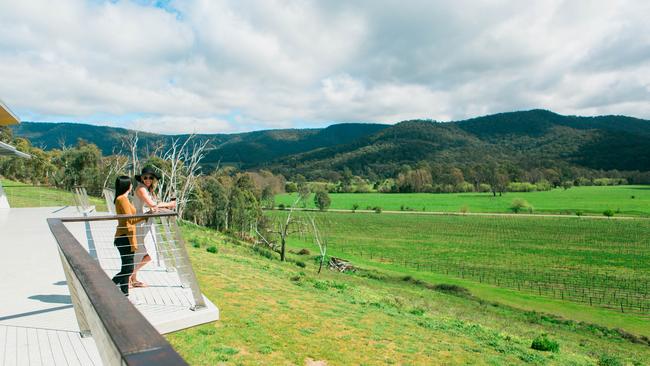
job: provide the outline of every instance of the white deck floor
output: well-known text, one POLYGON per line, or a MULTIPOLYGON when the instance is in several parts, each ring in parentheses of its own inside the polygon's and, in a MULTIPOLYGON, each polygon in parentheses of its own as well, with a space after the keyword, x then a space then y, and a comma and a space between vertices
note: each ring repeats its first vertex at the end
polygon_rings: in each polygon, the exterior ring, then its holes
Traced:
MULTIPOLYGON (((0 295, 0 365, 102 365, 93 337, 81 338, 55 241, 46 222, 47 217, 67 217, 80 215, 74 207, 53 208, 22 208, 0 209, 0 279, 0 295)), ((190 310, 193 300, 189 289, 182 288, 176 272, 168 272, 151 264, 143 268, 140 279, 150 287, 133 289, 129 298, 159 332, 166 333, 219 319, 218 309, 206 298, 207 308, 195 311, 190 310)), ((112 251, 118 252, 103 240, 93 240, 92 243, 102 266, 111 275, 118 270, 103 258, 110 258, 112 251)), ((87 224, 82 223, 67 223, 66 227, 72 232, 82 245, 88 246, 87 224)))

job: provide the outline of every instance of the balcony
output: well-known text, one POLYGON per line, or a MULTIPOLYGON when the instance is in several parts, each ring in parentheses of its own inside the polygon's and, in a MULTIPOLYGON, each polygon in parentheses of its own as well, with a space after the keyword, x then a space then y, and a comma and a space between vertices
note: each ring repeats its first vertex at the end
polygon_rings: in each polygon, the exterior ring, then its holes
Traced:
POLYGON ((76 205, 67 206, 0 208, 0 241, 3 248, 0 271, 3 280, 0 284, 3 300, 0 309, 0 343, 5 345, 4 352, 0 352, 0 365, 42 364, 83 365, 168 365, 185 363, 161 335, 219 319, 219 311, 211 301, 202 295, 186 251, 175 213, 166 212, 136 216, 146 218, 150 237, 155 243, 155 259, 139 272, 138 276, 148 287, 131 289, 129 298, 123 295, 110 279, 119 270, 120 257, 112 242, 119 216, 94 211, 93 206, 79 207, 89 202, 83 191, 76 191, 76 205))

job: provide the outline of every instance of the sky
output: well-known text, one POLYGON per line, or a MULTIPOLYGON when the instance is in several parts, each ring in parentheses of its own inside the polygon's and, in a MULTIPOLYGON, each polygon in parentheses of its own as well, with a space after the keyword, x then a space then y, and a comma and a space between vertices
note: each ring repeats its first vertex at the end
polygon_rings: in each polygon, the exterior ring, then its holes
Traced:
POLYGON ((650 1, 642 0, 484 0, 400 0, 335 1, 248 0, 119 1, 83 0, 0 0, 0 98, 24 121, 76 122, 129 128, 160 133, 229 133, 264 129, 320 127, 343 122, 395 123, 406 119, 459 120, 494 113, 542 108, 562 114, 586 116, 616 114, 650 119, 650 1))

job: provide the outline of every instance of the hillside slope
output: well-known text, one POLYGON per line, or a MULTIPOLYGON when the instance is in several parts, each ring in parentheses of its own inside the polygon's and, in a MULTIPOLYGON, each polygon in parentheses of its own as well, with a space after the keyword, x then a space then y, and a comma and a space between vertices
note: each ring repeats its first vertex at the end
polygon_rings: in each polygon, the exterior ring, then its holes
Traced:
POLYGON ((312 257, 291 255, 291 259, 305 263, 305 268, 267 258, 265 252, 256 252, 219 233, 200 227, 184 226, 184 236, 195 245, 189 250, 203 293, 220 306, 222 318, 218 322, 181 331, 167 336, 172 344, 192 365, 214 365, 223 362, 242 365, 283 364, 303 365, 311 361, 322 361, 329 365, 439 364, 454 365, 474 364, 478 365, 511 364, 584 365, 607 361, 639 364, 650 357, 650 348, 644 344, 635 344, 623 338, 620 333, 598 326, 567 321, 551 316, 521 311, 505 306, 482 301, 461 291, 438 291, 389 273, 362 271, 354 275, 325 271, 318 276, 312 257), (543 333, 560 342, 559 353, 536 351, 530 348, 533 339, 543 333), (206 252, 206 247, 215 245, 218 249, 217 255, 206 252))
POLYGON ((484 163, 489 160, 509 163, 515 166, 523 167, 537 164, 544 166, 561 164, 596 169, 609 169, 650 171, 650 121, 621 116, 585 117, 563 116, 542 109, 523 112, 512 112, 481 117, 457 122, 441 123, 430 121, 407 121, 396 124, 375 134, 348 144, 339 145, 299 154, 271 164, 277 170, 289 175, 295 172, 314 175, 325 169, 340 170, 348 166, 355 174, 365 175, 368 169, 380 175, 394 175, 403 163, 413 165, 420 161, 460 166, 484 163))
MULTIPOLYGON (((219 161, 245 168, 262 165, 271 160, 287 155, 299 153, 343 143, 347 143, 375 133, 388 127, 387 125, 377 124, 343 123, 320 129, 298 129, 268 130, 234 134, 200 134, 196 136, 201 141, 207 139, 211 140, 210 149, 204 161, 207 166, 219 161)), ((15 136, 29 139, 33 145, 48 150, 66 145, 73 145, 80 139, 93 143, 101 149, 105 156, 124 150, 123 141, 134 132, 126 129, 77 123, 58 123, 24 122, 12 128, 15 136)), ((148 147, 161 145, 166 147, 175 139, 185 140, 189 135, 162 135, 144 132, 138 132, 140 148, 144 151, 148 147)))

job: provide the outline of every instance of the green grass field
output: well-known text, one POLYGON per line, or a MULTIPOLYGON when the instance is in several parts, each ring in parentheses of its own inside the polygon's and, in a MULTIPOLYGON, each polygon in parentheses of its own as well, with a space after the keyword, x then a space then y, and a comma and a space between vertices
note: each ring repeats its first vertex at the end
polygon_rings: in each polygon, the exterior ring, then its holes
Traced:
MULTIPOLYGON (((537 301, 519 301, 528 308, 542 306, 551 298, 559 300, 551 310, 566 316, 572 316, 574 303, 588 304, 585 315, 600 307, 610 308, 609 313, 620 312, 650 313, 650 219, 608 220, 571 217, 566 218, 546 217, 507 217, 396 215, 334 212, 330 213, 309 213, 316 216, 327 238, 330 254, 385 269, 406 273, 417 273, 419 277, 461 281, 464 286, 479 286, 491 300, 499 301, 502 291, 493 291, 498 288, 514 289, 507 294, 517 305, 517 293, 522 299, 535 294, 537 301)), ((643 317, 623 318, 606 324, 617 327, 632 327, 650 336, 650 326, 637 327, 632 324, 643 317)), ((309 237, 293 236, 288 244, 295 249, 304 247, 312 250, 316 248, 309 237)), ((579 319, 587 321, 600 319, 601 315, 590 318, 586 315, 579 319)), ((287 215, 282 211, 274 211, 271 215, 287 215)), ((295 215, 303 216, 308 214, 296 211, 295 215)))
MULTIPOLYGON (((461 208, 466 208, 468 212, 493 212, 502 213, 511 212, 510 208, 512 201, 516 198, 523 198, 532 205, 536 213, 573 214, 577 211, 587 214, 601 215, 607 208, 616 211, 618 215, 650 216, 650 186, 590 186, 586 187, 574 187, 568 190, 556 189, 550 191, 521 193, 515 192, 507 193, 500 197, 494 197, 489 193, 465 193, 433 194, 421 193, 417 194, 347 193, 330 194, 332 202, 331 208, 351 210, 354 204, 358 205, 360 210, 377 206, 385 210, 400 211, 403 206, 405 210, 444 212, 460 212, 461 208)), ((282 194, 276 197, 276 205, 283 204, 289 207, 295 200, 296 194, 282 194)), ((315 208, 312 195, 307 201, 307 207, 315 208)))
MULTIPOLYGON (((74 193, 50 187, 40 187, 3 179, 1 179, 2 186, 11 207, 17 208, 26 207, 44 207, 64 205, 75 206, 74 193)), ((106 211, 106 204, 104 198, 94 197, 89 197, 90 204, 95 206, 98 211, 106 211)))
MULTIPOLYGON (((184 237, 199 247, 190 247, 190 255, 203 292, 220 307, 222 317, 220 321, 167 335, 173 346, 193 365, 305 365, 312 361, 325 361, 327 365, 510 365, 519 364, 548 365, 643 364, 650 356, 650 346, 629 342, 618 332, 602 327, 519 310, 510 306, 494 304, 462 293, 451 294, 426 288, 420 283, 402 280, 403 273, 389 270, 360 272, 355 275, 327 271, 316 275, 317 266, 311 256, 290 255, 291 260, 305 262, 305 268, 265 257, 230 238, 204 228, 184 226, 184 237), (532 340, 543 333, 560 344, 559 353, 531 350, 532 340), (205 247, 217 245, 218 254, 208 253, 205 247)), ((431 284, 441 283, 432 279, 431 284)))

